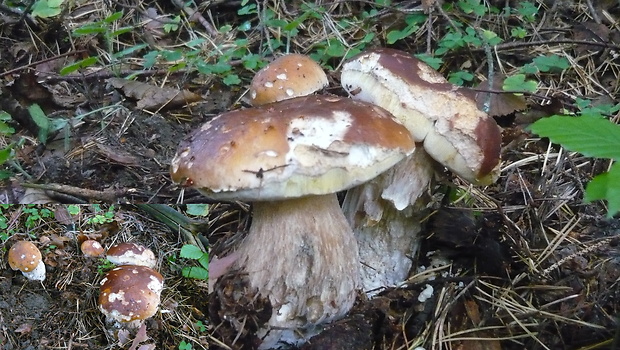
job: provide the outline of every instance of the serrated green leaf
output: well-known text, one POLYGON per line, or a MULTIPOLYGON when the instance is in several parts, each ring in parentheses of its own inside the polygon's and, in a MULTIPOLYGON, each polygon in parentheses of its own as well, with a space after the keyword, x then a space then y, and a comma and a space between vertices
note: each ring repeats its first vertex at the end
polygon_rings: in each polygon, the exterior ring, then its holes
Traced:
POLYGON ((504 81, 502 87, 504 91, 519 92, 536 92, 537 88, 537 82, 530 80, 526 80, 525 74, 515 74, 517 75, 507 77, 504 81))
POLYGON ((537 57, 533 59, 533 64, 542 72, 548 72, 554 69, 561 70, 566 69, 570 67, 570 63, 565 57, 561 57, 557 55, 553 54, 552 55, 542 56, 537 57))
POLYGON ((184 267, 182 270, 182 275, 187 278, 190 278, 204 280, 208 280, 208 270, 204 268, 200 267, 184 267))
POLYGON ((443 63, 443 60, 440 58, 431 56, 427 54, 416 54, 414 56, 430 66, 434 69, 439 69, 443 63))
POLYGON ((242 82, 241 81, 237 74, 229 74, 225 76, 222 81, 225 85, 229 86, 238 85, 242 82))
POLYGON ((159 56, 159 52, 157 51, 151 51, 149 52, 143 56, 144 61, 143 63, 143 67, 148 69, 153 67, 157 61, 157 59, 159 56))
POLYGON ((618 160, 620 157, 620 126, 604 118, 597 118, 585 116, 574 117, 555 115, 550 117, 541 119, 530 126, 531 131, 541 136, 549 138, 552 142, 557 143, 570 150, 578 152, 590 157, 607 158, 618 160))
POLYGON ((620 163, 614 163, 609 172, 601 174, 593 178, 588 184, 586 188, 584 200, 586 202, 590 202, 596 200, 606 200, 608 204, 608 217, 615 215, 620 209, 620 163))
POLYGON ((201 258, 201 256, 205 254, 201 249, 194 245, 188 244, 182 246, 180 253, 180 257, 188 259, 197 260, 201 258))

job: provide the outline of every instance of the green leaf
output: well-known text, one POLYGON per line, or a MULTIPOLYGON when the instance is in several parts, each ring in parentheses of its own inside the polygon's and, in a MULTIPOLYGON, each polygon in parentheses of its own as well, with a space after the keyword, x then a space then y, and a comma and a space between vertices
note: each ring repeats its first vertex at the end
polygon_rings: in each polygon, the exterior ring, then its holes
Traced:
POLYGON ((522 39, 526 37, 527 36, 527 32, 524 28, 520 27, 516 27, 518 28, 512 28, 511 31, 511 37, 519 39, 522 39))
POLYGON ((0 165, 5 163, 12 155, 13 147, 14 146, 10 145, 0 150, 0 165))
POLYGON ((182 275, 187 278, 199 279, 204 280, 208 280, 208 270, 202 267, 184 267, 182 270, 182 275))
POLYGON ((536 14, 537 16, 538 10, 537 6, 536 6, 530 2, 524 1, 526 2, 520 2, 518 8, 517 6, 516 12, 520 15, 527 21, 531 22, 535 20, 535 19, 536 14))
POLYGON ((490 46, 494 46, 499 44, 503 41, 502 40, 495 32, 488 30, 482 30, 482 35, 485 40, 490 46))
POLYGON ((242 82, 241 81, 237 74, 229 74, 225 76, 222 81, 225 85, 230 86, 238 85, 242 82))
POLYGON ((38 104, 32 104, 28 109, 30 115, 32 119, 38 127, 38 137, 39 141, 45 144, 47 140, 48 134, 50 127, 50 122, 48 118, 44 112, 38 104))
POLYGON ((143 67, 148 69, 149 68, 153 67, 157 61, 157 57, 158 58, 160 53, 157 51, 151 51, 146 54, 143 57, 144 60, 143 67))
POLYGON ((516 75, 508 77, 504 80, 503 85, 503 91, 520 92, 529 92, 534 93, 537 89, 537 83, 532 80, 525 80, 526 77, 525 74, 516 74, 516 75))
POLYGON ((393 44, 397 41, 408 37, 417 30, 420 28, 417 24, 412 24, 407 26, 401 30, 393 30, 389 32, 386 36, 387 42, 389 45, 393 44))
POLYGON ((62 0, 37 0, 33 6, 32 11, 32 15, 37 17, 46 18, 53 17, 59 15, 61 11, 62 0))
POLYGON ((111 23, 118 20, 122 18, 123 14, 123 11, 118 11, 105 18, 103 21, 105 23, 111 23))
POLYGON ((7 112, 3 110, 0 110, 0 121, 8 121, 12 120, 12 119, 11 115, 7 112))
POLYGON ((237 12, 237 14, 241 16, 244 15, 254 14, 258 13, 256 4, 250 4, 240 8, 237 12))
POLYGON ((440 58, 434 57, 427 54, 416 54, 414 56, 430 66, 434 69, 438 70, 441 66, 443 64, 443 60, 440 58))
POLYGON ((68 205, 67 208, 68 213, 72 215, 78 215, 80 212, 80 206, 78 205, 68 205))
POLYGON ((207 217, 209 214, 210 205, 208 204, 187 204, 186 211, 186 213, 190 215, 195 216, 207 217))
POLYGON ((186 341, 182 341, 179 343, 178 350, 192 350, 193 348, 192 344, 190 343, 184 342, 186 341))
POLYGON ((589 202, 596 200, 606 200, 608 203, 608 217, 615 215, 620 209, 620 163, 614 163, 609 172, 598 175, 591 180, 586 187, 584 201, 589 202))
POLYGON ((107 33, 107 37, 112 38, 114 38, 123 34, 128 33, 134 31, 134 28, 132 27, 124 27, 117 30, 113 31, 108 34, 107 33))
POLYGON ((91 23, 93 24, 88 24, 83 26, 79 28, 74 29, 73 34, 73 36, 77 36, 88 35, 104 33, 106 32, 106 28, 105 28, 99 23, 91 23))
POLYGON ((59 73, 63 76, 74 72, 78 70, 79 69, 88 67, 93 65, 97 62, 97 58, 95 57, 89 56, 89 57, 68 65, 62 68, 59 73))
POLYGON ((206 253, 201 250, 201 249, 194 245, 188 244, 182 246, 180 253, 180 257, 188 259, 197 260, 201 258, 206 253))
POLYGON ((618 160, 620 157, 620 126, 606 119, 587 116, 574 117, 555 115, 548 118, 540 119, 529 127, 531 131, 541 136, 550 138, 551 142, 558 143, 569 150, 578 152, 590 157, 607 158, 618 160))
POLYGON ((207 253, 204 253, 198 260, 198 261, 203 268, 208 269, 209 265, 209 257, 207 253))
POLYGON ((15 133, 15 129, 13 128, 3 121, 0 121, 0 134, 5 135, 9 135, 15 133))
POLYGON ((533 59, 533 64, 542 72, 548 72, 552 70, 562 70, 566 69, 570 67, 570 63, 565 57, 561 57, 557 55, 553 54, 554 55, 540 56, 533 59))
POLYGON ((469 14, 473 13, 478 16, 483 16, 486 12, 486 7, 485 5, 480 3, 480 0, 459 0, 458 5, 464 13, 469 14))
POLYGON ((144 43, 145 44, 139 44, 128 48, 114 54, 113 57, 118 59, 119 58, 127 56, 146 47, 148 47, 148 44, 144 43))

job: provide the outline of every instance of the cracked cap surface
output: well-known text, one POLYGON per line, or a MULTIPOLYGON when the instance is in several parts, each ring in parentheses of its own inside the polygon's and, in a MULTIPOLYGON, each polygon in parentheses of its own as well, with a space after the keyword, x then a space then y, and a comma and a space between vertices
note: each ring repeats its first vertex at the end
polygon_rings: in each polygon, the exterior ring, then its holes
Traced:
POLYGON ((413 151, 415 144, 406 128, 394 119, 390 113, 381 108, 368 103, 335 96, 305 96, 261 106, 224 113, 207 122, 181 142, 171 167, 171 177, 175 182, 196 188, 204 194, 214 199, 269 200, 333 193, 368 181, 389 168, 413 151))

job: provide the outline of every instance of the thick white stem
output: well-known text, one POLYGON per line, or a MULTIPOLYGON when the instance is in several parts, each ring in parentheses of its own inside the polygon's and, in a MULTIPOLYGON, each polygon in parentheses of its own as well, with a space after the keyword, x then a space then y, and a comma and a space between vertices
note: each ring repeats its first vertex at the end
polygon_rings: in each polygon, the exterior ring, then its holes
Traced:
POLYGON ((336 195, 324 195, 307 197, 285 201, 257 202, 254 205, 252 226, 246 239, 238 250, 238 258, 234 265, 247 273, 251 287, 257 288, 259 294, 270 299, 273 310, 269 325, 274 328, 294 329, 308 327, 332 321, 344 316, 353 306, 359 286, 359 260, 357 243, 349 226, 339 206, 336 195))
POLYGON ((383 288, 397 285, 407 278, 412 265, 412 259, 419 247, 421 226, 420 221, 428 212, 422 209, 426 206, 425 195, 428 191, 433 175, 433 162, 423 149, 419 148, 412 155, 370 182, 349 190, 343 204, 343 210, 354 232, 358 242, 361 265, 361 280, 362 288, 369 296, 373 296, 383 288))

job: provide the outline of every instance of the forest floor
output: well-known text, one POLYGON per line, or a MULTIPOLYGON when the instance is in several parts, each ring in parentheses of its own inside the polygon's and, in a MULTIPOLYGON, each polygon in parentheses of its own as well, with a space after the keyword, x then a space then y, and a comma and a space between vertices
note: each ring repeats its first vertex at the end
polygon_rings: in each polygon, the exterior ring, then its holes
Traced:
MULTIPOLYGON (((254 73, 276 55, 289 51, 309 54, 325 68, 330 81, 329 93, 345 95, 339 84, 339 68, 348 57, 367 48, 392 47, 419 55, 455 83, 482 90, 501 91, 505 76, 520 94, 493 93, 489 113, 502 128, 502 172, 498 183, 479 189, 445 173, 433 190, 437 197, 415 265, 430 265, 432 252, 442 250, 449 258, 436 275, 415 269, 404 288, 388 289, 371 301, 361 298, 348 318, 335 324, 305 349, 511 349, 611 349, 620 347, 620 220, 607 217, 605 202, 583 203, 584 189, 592 178, 608 169, 611 161, 584 157, 530 133, 527 128, 535 120, 555 114, 577 114, 591 108, 616 121, 620 81, 620 4, 616 1, 569 0, 495 1, 462 0, 454 1, 207 1, 202 3, 113 1, 109 2, 36 0, 31 7, 24 3, 3 1, 0 7, 0 112, 1 203, 23 204, 2 209, 0 243, 3 253, 18 239, 32 239, 43 250, 49 274, 43 284, 30 282, 8 268, 4 254, 0 255, 0 349, 128 349, 136 331, 121 341, 94 306, 104 261, 82 257, 76 244, 79 234, 97 235, 106 246, 119 241, 138 241, 155 250, 166 283, 160 312, 146 324, 148 339, 140 338, 142 349, 251 349, 256 340, 248 333, 209 316, 206 282, 182 277, 180 270, 189 262, 178 257, 186 238, 128 203, 170 204, 207 202, 195 190, 182 190, 170 180, 169 165, 182 138, 209 118, 228 110, 247 107, 247 87, 254 73), (68 225, 53 215, 41 217, 41 210, 57 211, 51 203, 84 204, 68 225), (417 297, 430 284, 435 291, 423 304, 417 297), (112 212, 104 223, 88 219, 112 212), (493 87, 482 86, 491 74, 495 77, 493 87), (459 234, 472 238, 464 249, 459 234), (492 46, 484 41, 495 36, 501 39, 492 46), (102 209, 87 203, 106 202, 102 209), (333 342, 335 333, 345 344, 333 342)), ((212 203, 202 235, 212 257, 232 252, 250 223, 250 209, 244 203, 212 203)))

